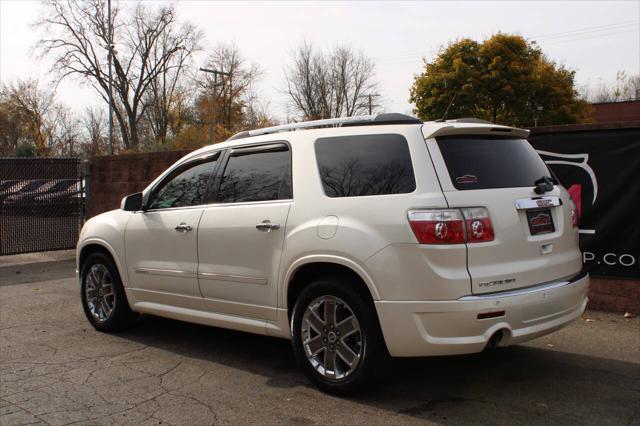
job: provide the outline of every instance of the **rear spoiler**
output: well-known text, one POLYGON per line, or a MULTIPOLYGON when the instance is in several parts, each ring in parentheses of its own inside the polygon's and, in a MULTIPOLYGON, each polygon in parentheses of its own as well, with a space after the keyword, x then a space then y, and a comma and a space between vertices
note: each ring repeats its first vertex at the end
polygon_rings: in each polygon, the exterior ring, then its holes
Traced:
POLYGON ((458 135, 489 135, 512 136, 525 139, 529 136, 530 132, 529 130, 498 125, 492 126, 482 125, 484 126, 445 126, 438 129, 429 135, 425 134, 425 138, 433 138, 441 136, 458 135))

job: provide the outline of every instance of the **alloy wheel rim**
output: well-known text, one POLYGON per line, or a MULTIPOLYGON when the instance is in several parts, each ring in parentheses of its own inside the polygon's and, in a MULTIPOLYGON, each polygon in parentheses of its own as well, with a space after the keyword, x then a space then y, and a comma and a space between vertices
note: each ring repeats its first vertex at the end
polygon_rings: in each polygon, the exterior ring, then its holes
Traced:
POLYGON ((95 264, 91 266, 85 278, 85 296, 87 304, 92 316, 97 322, 102 323, 109 319, 116 303, 113 281, 111 275, 105 265, 101 264, 95 264))
POLYGON ((359 322, 352 309, 340 298, 328 294, 314 299, 306 308, 302 318, 301 333, 303 346, 307 359, 316 371, 324 377, 332 381, 339 381, 344 379, 354 372, 358 366, 364 354, 365 344, 364 338, 359 322))

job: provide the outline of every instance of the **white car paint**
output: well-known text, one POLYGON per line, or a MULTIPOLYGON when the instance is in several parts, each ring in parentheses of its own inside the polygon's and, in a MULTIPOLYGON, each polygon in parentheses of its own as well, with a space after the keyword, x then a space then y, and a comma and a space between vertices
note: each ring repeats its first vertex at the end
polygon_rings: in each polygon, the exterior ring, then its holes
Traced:
MULTIPOLYGON (((531 187, 500 190, 455 191, 433 137, 454 134, 488 134, 496 127, 522 139, 528 131, 478 123, 432 122, 421 124, 321 128, 260 135, 204 147, 179 160, 144 190, 146 196, 170 171, 197 157, 229 148, 285 141, 291 146, 293 199, 265 202, 217 204, 142 212, 111 211, 93 218, 84 225, 77 248, 79 262, 84 248, 93 243, 105 247, 114 258, 121 275, 131 309, 181 320, 286 338, 291 338, 286 291, 296 271, 304 265, 321 262, 334 263, 349 268, 362 279, 374 301, 387 347, 393 356, 439 355, 482 351, 496 330, 502 330, 501 346, 519 342, 553 331, 580 316, 587 302, 588 275, 572 282, 566 279, 581 272, 580 251, 567 207, 553 211, 558 228, 555 233, 531 238, 523 234, 522 220, 512 203, 516 198, 536 196, 531 187), (417 187, 413 193, 362 197, 328 198, 324 193, 315 157, 314 140, 331 135, 400 134, 407 139, 417 187), (495 241, 479 244, 419 245, 406 218, 410 209, 445 208, 454 206, 487 206, 497 233, 495 241), (500 280, 506 277, 518 278, 501 293, 483 296, 476 283, 487 280, 500 280), (477 320, 477 313, 505 309, 505 317, 477 320), (281 226, 276 230, 261 233, 254 227, 266 219, 281 226), (183 223, 193 227, 193 232, 176 232, 174 228, 183 223), (552 254, 539 253, 543 244, 553 244, 552 254)), ((558 185, 552 192, 568 205, 568 194, 558 185)))

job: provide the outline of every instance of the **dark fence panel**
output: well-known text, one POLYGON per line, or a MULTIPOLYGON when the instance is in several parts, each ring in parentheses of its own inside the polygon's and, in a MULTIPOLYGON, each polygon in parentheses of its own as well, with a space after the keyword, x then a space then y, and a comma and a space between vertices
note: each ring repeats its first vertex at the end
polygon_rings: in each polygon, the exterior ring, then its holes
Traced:
POLYGON ((0 158, 0 255, 67 249, 75 247, 83 217, 84 205, 84 190, 80 167, 80 160, 76 158, 0 158))
POLYGON ((581 214, 580 223, 580 241, 585 265, 592 276, 640 279, 640 228, 637 224, 637 208, 640 204, 640 180, 638 176, 640 169, 640 122, 628 123, 547 127, 533 130, 529 140, 534 147, 555 173, 575 201, 581 214))

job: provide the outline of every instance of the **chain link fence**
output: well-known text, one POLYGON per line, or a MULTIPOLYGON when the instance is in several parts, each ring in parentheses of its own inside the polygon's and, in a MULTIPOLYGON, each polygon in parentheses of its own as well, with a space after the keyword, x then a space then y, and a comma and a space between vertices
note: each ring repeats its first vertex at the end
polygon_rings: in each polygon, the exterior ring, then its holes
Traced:
POLYGON ((74 248, 78 238, 78 234, 84 217, 85 199, 85 184, 82 174, 80 158, 0 158, 0 255, 57 250, 74 248))

